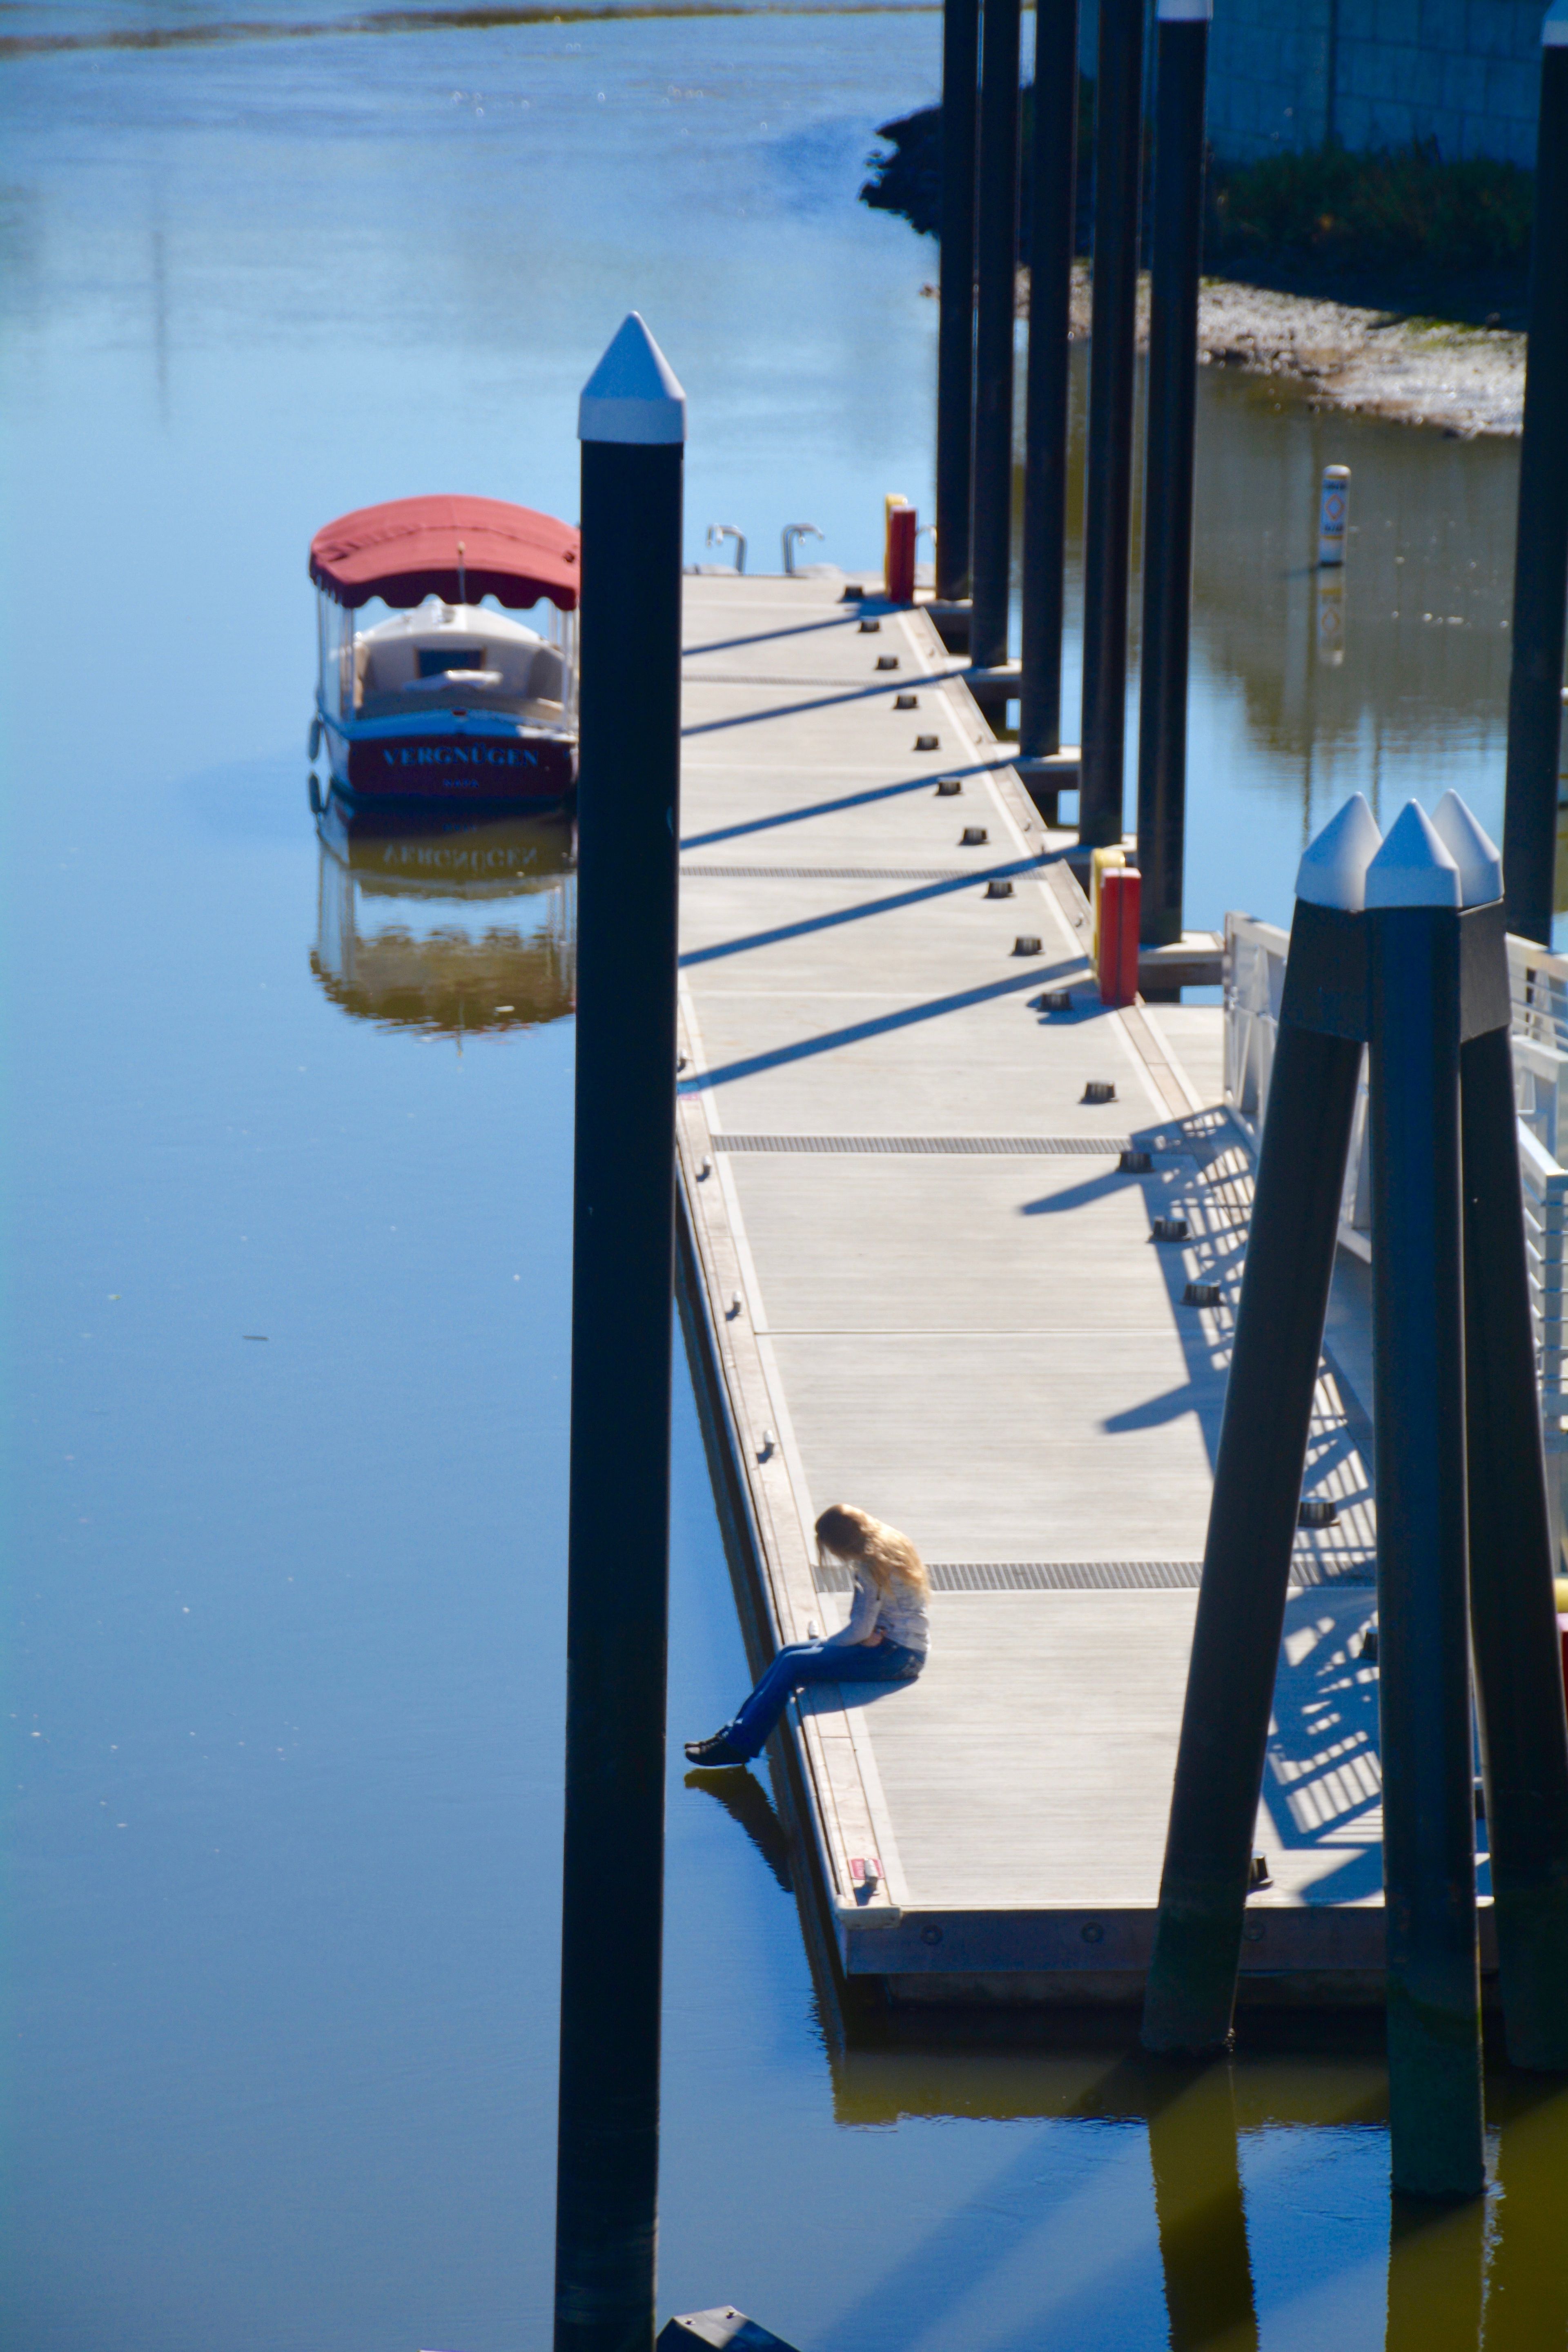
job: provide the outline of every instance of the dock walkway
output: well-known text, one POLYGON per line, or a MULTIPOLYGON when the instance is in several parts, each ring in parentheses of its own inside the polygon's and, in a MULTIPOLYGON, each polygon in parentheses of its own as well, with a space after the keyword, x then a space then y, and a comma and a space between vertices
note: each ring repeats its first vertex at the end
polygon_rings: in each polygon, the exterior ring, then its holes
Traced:
MULTIPOLYGON (((1251 1179, 1244 1133, 1223 1107, 1219 1009, 1167 1005, 1103 1011, 1088 982, 1088 908, 1063 855, 1070 836, 1047 833, 926 615, 843 601, 837 580, 693 576, 686 583, 680 1150, 689 1255, 704 1313, 709 1375, 748 1498, 758 1624, 776 1642, 841 1623, 847 1601, 813 1566, 812 1522, 827 1502, 855 1501, 909 1532, 933 1570, 932 1661, 913 1687, 818 1691, 789 1716, 842 1967, 910 2000, 1133 1998, 1148 1959, 1251 1179), (1184 1246, 1151 1239, 1155 1215, 1187 1219, 1184 1246), (1218 1285, 1217 1307, 1183 1304, 1192 1281, 1218 1285), (1042 990, 1076 990, 1070 1013, 1041 1011, 1042 990), (1125 1150, 1151 1155, 1147 1172, 1122 1172, 1125 1150)), ((1373 1601, 1373 1538, 1363 1407, 1331 1359, 1323 1365, 1309 1490, 1337 1501, 1336 1524, 1300 1535, 1258 1843, 1273 1880, 1253 1897, 1245 1966, 1279 1998, 1363 1993, 1383 1952, 1375 1670, 1356 1654, 1373 1601)))

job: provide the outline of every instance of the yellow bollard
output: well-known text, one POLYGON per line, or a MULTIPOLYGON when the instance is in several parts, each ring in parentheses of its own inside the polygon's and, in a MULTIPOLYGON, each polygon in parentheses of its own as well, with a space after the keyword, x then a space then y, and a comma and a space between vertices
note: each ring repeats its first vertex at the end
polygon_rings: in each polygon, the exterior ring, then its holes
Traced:
POLYGON ((1095 848, 1091 854, 1090 867, 1091 936, 1089 959, 1096 972, 1099 969, 1099 954, 1101 882, 1106 870, 1126 866, 1126 852, 1120 846, 1095 848))

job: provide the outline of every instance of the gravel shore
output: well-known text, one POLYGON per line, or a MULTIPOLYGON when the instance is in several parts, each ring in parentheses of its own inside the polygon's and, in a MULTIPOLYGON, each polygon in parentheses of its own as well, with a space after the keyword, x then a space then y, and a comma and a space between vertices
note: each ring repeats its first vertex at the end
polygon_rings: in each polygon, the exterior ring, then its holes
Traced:
MULTIPOLYGON (((1448 324, 1215 279, 1204 280, 1200 300, 1199 341, 1201 364, 1230 366, 1289 381, 1312 404, 1434 427, 1456 437, 1519 436, 1522 422, 1525 336, 1501 329, 1448 324)), ((1089 336, 1090 302, 1089 266, 1075 266, 1072 320, 1074 340, 1089 336)), ((1149 286, 1146 273, 1140 283, 1140 343, 1147 340, 1149 286)), ((1019 310, 1027 314, 1027 271, 1020 273, 1019 310)))

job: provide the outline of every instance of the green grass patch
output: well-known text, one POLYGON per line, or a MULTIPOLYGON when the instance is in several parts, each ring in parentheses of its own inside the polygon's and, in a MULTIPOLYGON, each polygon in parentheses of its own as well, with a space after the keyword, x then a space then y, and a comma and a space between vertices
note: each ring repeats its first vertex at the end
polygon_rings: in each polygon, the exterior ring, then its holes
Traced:
POLYGON ((1272 156, 1249 165, 1211 168, 1206 257, 1230 264, 1300 253, 1349 268, 1396 266, 1465 274, 1517 268, 1529 261, 1534 175, 1515 164, 1484 158, 1445 162, 1434 142, 1398 150, 1354 153, 1338 146, 1272 156))

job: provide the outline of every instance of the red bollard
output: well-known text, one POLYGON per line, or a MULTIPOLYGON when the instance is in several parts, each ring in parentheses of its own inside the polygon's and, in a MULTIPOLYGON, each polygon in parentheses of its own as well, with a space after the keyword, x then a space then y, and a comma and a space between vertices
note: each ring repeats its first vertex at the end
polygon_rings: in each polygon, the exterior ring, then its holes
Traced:
POLYGON ((885 590, 888 601, 895 604, 909 605, 914 603, 917 513, 912 505, 889 505, 886 515, 885 590))
POLYGON ((1141 875, 1135 867, 1108 868, 1100 880, 1098 982, 1102 1003, 1110 1008, 1132 1003, 1138 994, 1141 899, 1141 875))

